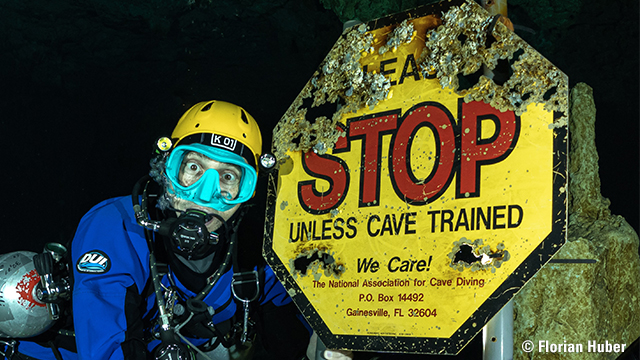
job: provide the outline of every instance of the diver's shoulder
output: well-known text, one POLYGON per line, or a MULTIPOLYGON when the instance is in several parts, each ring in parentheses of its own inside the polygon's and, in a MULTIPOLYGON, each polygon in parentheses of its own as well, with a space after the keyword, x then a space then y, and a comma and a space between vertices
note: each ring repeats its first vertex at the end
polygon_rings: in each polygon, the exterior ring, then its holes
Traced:
POLYGON ((131 217, 133 217, 133 207, 130 194, 129 196, 120 196, 104 200, 94 206, 84 215, 83 220, 98 217, 102 218, 107 217, 114 217, 120 219, 131 217))

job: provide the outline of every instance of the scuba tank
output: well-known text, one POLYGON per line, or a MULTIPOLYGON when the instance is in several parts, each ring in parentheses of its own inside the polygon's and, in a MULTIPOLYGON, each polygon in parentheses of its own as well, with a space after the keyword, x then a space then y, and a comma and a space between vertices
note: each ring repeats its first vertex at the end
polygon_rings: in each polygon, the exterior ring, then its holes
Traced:
POLYGON ((28 251, 18 251, 0 255, 0 337, 9 338, 27 338, 41 334, 53 326, 59 317, 61 303, 69 298, 71 293, 71 287, 68 279, 66 264, 62 260, 66 253, 66 248, 60 244, 48 243, 45 247, 45 252, 40 254, 28 251))

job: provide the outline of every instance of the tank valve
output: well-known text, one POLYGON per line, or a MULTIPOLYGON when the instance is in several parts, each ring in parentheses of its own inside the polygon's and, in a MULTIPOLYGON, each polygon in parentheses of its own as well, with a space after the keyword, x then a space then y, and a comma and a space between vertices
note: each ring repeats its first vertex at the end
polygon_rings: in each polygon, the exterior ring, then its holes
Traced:
POLYGON ((68 279, 60 274, 66 267, 62 262, 67 250, 62 244, 52 243, 45 244, 45 250, 42 254, 37 254, 32 258, 37 272, 40 277, 40 282, 35 290, 35 294, 38 300, 46 304, 51 320, 58 320, 60 316, 60 310, 59 303, 70 298, 71 292, 71 286, 68 279))

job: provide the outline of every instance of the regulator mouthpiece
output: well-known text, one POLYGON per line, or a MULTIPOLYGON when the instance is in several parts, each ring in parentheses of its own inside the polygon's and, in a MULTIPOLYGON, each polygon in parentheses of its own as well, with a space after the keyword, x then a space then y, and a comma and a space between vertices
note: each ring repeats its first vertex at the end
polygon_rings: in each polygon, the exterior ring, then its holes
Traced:
POLYGON ((219 237, 217 233, 207 231, 206 223, 217 216, 196 209, 188 209, 166 227, 159 232, 168 235, 176 252, 188 259, 200 259, 207 255, 213 247, 219 246, 219 237))

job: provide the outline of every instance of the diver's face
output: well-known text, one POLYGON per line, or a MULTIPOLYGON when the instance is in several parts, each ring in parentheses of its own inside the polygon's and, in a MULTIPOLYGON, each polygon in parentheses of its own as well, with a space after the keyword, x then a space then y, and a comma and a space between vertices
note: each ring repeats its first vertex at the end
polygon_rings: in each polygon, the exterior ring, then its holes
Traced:
MULTIPOLYGON (((233 200, 238 194, 242 172, 239 166, 214 160, 204 155, 197 152, 189 152, 183 158, 178 177, 180 184, 184 186, 189 186, 196 182, 203 175, 206 170, 213 169, 217 171, 219 175, 220 188, 223 196, 233 200)), ((190 209, 199 209, 205 211, 210 214, 216 214, 227 220, 236 212, 240 205, 238 204, 226 211, 221 211, 208 207, 202 206, 186 200, 171 195, 174 208, 183 211, 190 209)), ((206 224, 207 228, 210 232, 216 231, 221 225, 220 220, 215 217, 206 224)))

